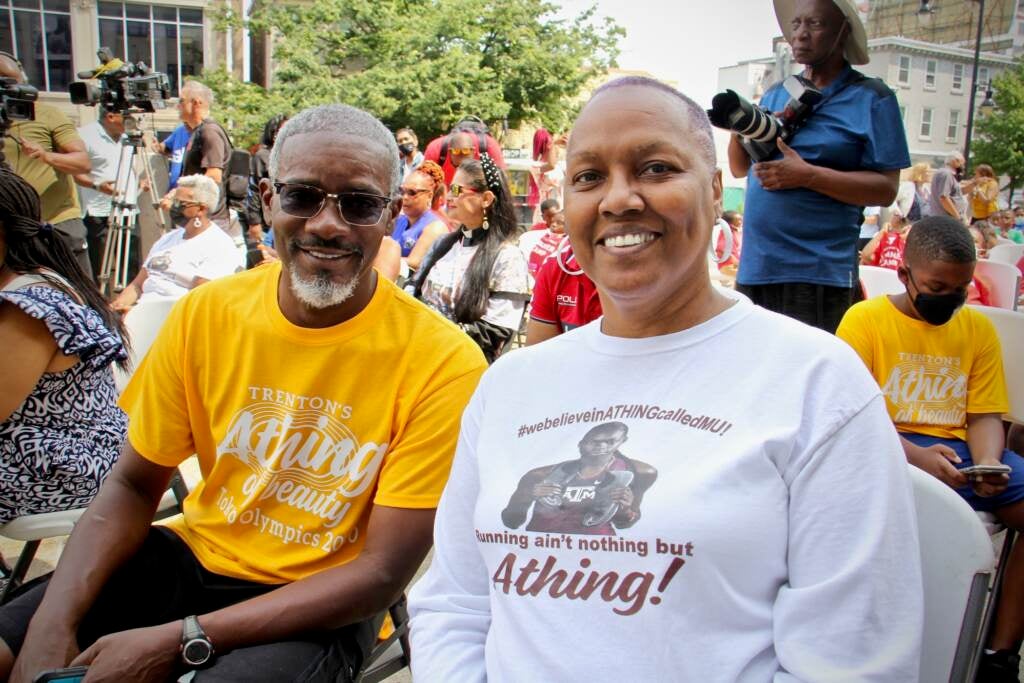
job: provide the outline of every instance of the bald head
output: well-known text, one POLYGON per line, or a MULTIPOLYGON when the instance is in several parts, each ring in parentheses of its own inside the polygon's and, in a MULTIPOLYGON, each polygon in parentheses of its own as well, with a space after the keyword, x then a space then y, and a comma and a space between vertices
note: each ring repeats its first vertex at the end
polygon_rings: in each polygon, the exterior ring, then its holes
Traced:
POLYGON ((13 78, 19 83, 26 83, 26 78, 24 72, 18 62, 12 57, 6 54, 0 54, 0 77, 7 78, 13 78))
POLYGON ((711 124, 704 109, 686 95, 672 87, 655 79, 639 76, 631 76, 614 80, 601 86, 592 94, 591 103, 604 93, 615 92, 628 88, 644 88, 659 92, 670 98, 669 114, 673 111, 682 115, 680 121, 686 121, 686 130, 680 134, 689 138, 698 149, 700 155, 708 164, 711 169, 716 168, 716 155, 711 124))

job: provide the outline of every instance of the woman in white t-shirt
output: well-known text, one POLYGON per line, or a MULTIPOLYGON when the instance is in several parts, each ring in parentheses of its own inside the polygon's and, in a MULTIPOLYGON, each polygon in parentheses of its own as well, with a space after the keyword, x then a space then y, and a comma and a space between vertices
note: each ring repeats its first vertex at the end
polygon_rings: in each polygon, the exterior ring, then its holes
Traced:
POLYGON ((185 219, 184 225, 168 232, 152 246, 136 278, 112 302, 113 309, 124 313, 138 302, 156 298, 178 299, 200 284, 242 270, 241 257, 233 239, 208 218, 211 208, 216 207, 219 197, 219 188, 212 179, 204 175, 192 175, 180 178, 173 194, 173 201, 177 209, 185 219))
POLYGON ((833 336, 755 306, 746 298, 711 285, 706 257, 722 189, 708 117, 693 101, 658 81, 633 76, 601 87, 580 113, 568 149, 565 201, 566 224, 575 257, 599 290, 604 317, 547 341, 505 355, 487 371, 465 411, 451 475, 436 515, 434 556, 430 568, 411 593, 413 678, 425 681, 686 681, 742 683, 813 681, 917 681, 923 607, 918 544, 906 462, 877 385, 851 350, 833 336))
POLYGON ((513 204, 504 174, 485 152, 479 160, 466 160, 461 163, 449 188, 448 217, 459 225, 458 230, 438 238, 410 286, 425 303, 460 326, 481 348, 489 362, 494 362, 522 324, 530 287, 526 260, 513 240, 518 233, 513 204))

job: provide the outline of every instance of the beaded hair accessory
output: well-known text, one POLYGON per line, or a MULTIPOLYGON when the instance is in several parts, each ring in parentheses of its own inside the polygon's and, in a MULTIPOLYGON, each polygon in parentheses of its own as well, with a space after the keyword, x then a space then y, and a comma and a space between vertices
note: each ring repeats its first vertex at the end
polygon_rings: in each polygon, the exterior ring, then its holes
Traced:
POLYGON ((501 172, 489 154, 485 151, 480 154, 480 160, 487 188, 497 195, 502 187, 502 181, 501 172))

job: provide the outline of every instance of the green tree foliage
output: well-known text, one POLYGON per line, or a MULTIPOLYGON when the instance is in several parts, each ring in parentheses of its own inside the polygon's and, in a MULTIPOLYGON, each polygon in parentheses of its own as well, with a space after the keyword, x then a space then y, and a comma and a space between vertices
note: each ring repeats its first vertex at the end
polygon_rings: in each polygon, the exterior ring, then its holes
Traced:
MULTIPOLYGON (((466 114, 473 114, 496 126, 504 121, 512 128, 523 122, 540 123, 555 131, 566 129, 577 109, 579 92, 593 78, 614 65, 618 40, 625 32, 611 20, 595 21, 593 8, 568 21, 555 18, 556 6, 543 0, 504 0, 498 4, 487 0, 312 0, 308 2, 278 2, 257 3, 247 23, 250 30, 274 36, 275 68, 269 93, 256 85, 240 83, 223 70, 203 75, 218 95, 218 115, 234 124, 236 137, 246 144, 255 140, 263 121, 279 111, 295 111, 318 103, 345 102, 371 111, 392 128, 411 126, 424 142, 446 131, 466 114)), ((222 20, 239 27, 243 22, 224 11, 222 20)))
POLYGON ((992 166, 996 173, 1010 177, 1008 188, 1017 189, 1024 181, 1024 62, 1019 62, 993 80, 994 99, 998 108, 988 116, 978 118, 976 122, 977 139, 972 143, 972 163, 986 163, 992 166))

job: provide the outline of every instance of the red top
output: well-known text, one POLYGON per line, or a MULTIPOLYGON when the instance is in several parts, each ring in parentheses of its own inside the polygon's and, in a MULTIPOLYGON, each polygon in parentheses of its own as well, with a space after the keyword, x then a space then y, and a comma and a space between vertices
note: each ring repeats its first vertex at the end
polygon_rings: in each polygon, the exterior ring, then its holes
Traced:
POLYGON ((533 248, 528 259, 528 268, 531 275, 536 278, 538 271, 545 260, 555 252, 565 235, 549 232, 543 235, 533 248))
MULTIPOLYGON (((455 172, 455 167, 451 164, 450 153, 446 155, 444 164, 440 164, 440 154, 443 143, 449 136, 445 135, 434 139, 427 146, 424 152, 424 159, 432 161, 441 165, 444 172, 445 184, 450 185, 455 172)), ((500 146, 492 136, 486 135, 487 151, 498 167, 504 169, 506 166, 500 146)), ((474 158, 479 159, 478 136, 474 133, 466 133, 473 140, 474 158)))
MULTIPOLYGON (((602 315, 601 305, 595 285, 586 274, 571 275, 562 270, 554 256, 544 261, 537 273, 530 313, 531 318, 543 323, 557 325, 560 332, 565 332, 595 320, 602 315)), ((569 248, 562 257, 563 262, 571 272, 580 271, 579 264, 572 256, 569 248)))
POLYGON ((889 269, 897 270, 903 262, 903 256, 905 245, 905 240, 904 236, 896 232, 886 232, 881 238, 874 252, 872 259, 872 265, 889 269))

